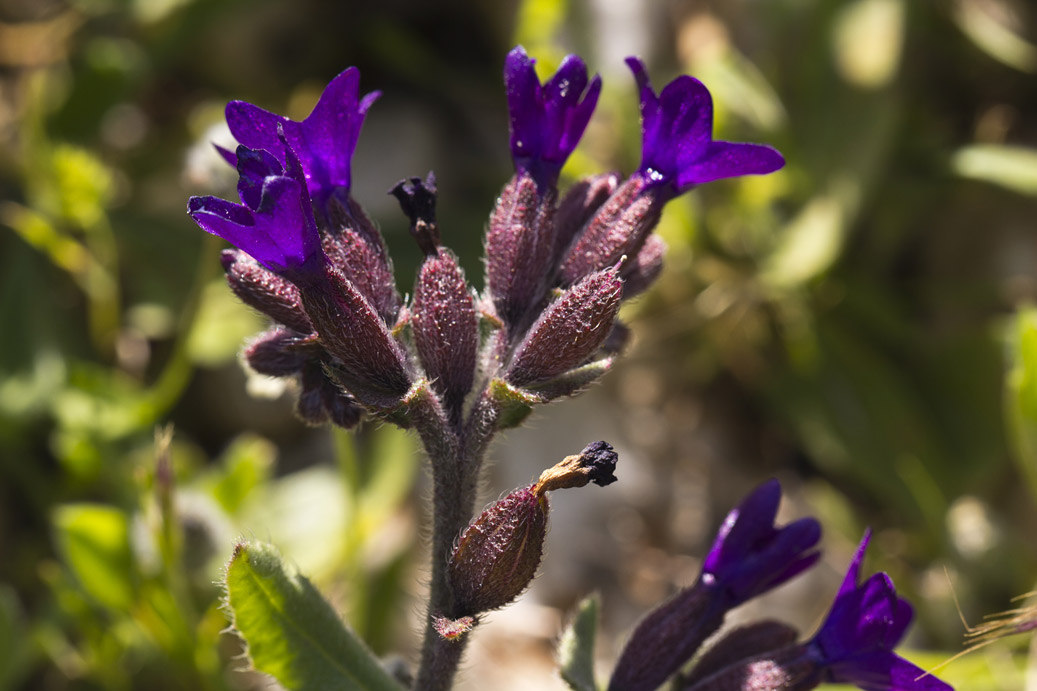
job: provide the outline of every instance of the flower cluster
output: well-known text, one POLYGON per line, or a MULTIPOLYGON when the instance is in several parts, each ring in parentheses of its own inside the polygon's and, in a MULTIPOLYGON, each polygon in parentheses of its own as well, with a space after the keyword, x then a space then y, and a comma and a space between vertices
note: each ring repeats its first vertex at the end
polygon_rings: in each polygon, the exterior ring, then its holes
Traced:
POLYGON ((639 89, 644 125, 642 166, 625 180, 611 173, 578 181, 562 196, 556 188, 561 168, 580 140, 595 107, 602 84, 575 54, 566 58, 555 75, 542 85, 525 50, 518 46, 507 57, 504 72, 515 174, 498 198, 486 232, 486 291, 480 296, 471 289, 454 255, 439 244, 433 179, 404 181, 393 189, 426 256, 406 306, 397 291, 390 257, 381 235, 351 195, 351 159, 366 113, 379 94, 360 95, 358 70, 351 67, 332 80, 309 116, 299 123, 244 102, 230 102, 225 113, 238 149, 220 152, 239 171, 238 204, 213 197, 192 197, 188 212, 202 228, 237 247, 223 254, 228 281, 237 295, 277 323, 248 347, 245 355, 252 368, 266 375, 295 377, 301 386, 297 411, 306 422, 355 426, 364 413, 411 425, 413 388, 428 385, 445 418, 460 429, 469 401, 476 425, 505 427, 530 406, 579 391, 608 369, 627 332, 615 319, 621 302, 645 290, 659 276, 665 247, 651 232, 666 201, 696 184, 728 176, 771 172, 784 164, 780 154, 767 146, 713 141, 710 94, 698 80, 681 76, 656 95, 639 60, 629 60, 639 89))
POLYGON ((733 629, 708 649, 685 674, 677 675, 709 637, 718 630, 730 609, 785 582, 812 566, 820 556, 815 548, 820 536, 820 526, 813 518, 802 519, 780 528, 773 525, 781 495, 778 483, 772 480, 753 491, 726 519, 703 566, 700 579, 649 614, 637 628, 620 657, 609 684, 610 691, 650 691, 677 674, 676 688, 686 691, 806 691, 826 682, 851 684, 867 691, 952 691, 949 685, 893 653, 911 621, 913 610, 907 601, 898 597, 890 576, 880 572, 860 582, 860 570, 870 534, 864 536, 824 623, 808 642, 796 644, 797 631, 781 623, 765 620, 733 629))

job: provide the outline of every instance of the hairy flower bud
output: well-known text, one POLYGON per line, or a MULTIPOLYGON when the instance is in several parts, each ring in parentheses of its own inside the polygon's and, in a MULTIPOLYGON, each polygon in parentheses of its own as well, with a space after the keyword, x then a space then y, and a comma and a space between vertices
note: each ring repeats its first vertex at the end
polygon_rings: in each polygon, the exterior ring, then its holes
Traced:
POLYGON ((728 632, 697 660, 690 672, 683 677, 683 688, 689 688, 722 669, 745 659, 759 656, 793 644, 799 634, 795 629, 783 623, 771 620, 763 620, 735 628, 728 632))
POLYGON ((551 260, 554 248, 554 207, 556 195, 553 189, 539 190, 536 181, 528 175, 516 174, 504 188, 491 216, 486 235, 486 282, 499 318, 511 328, 523 326, 522 321, 532 307, 540 303, 546 291, 552 268, 551 260))
POLYGON ((320 347, 299 333, 281 328, 275 328, 260 334, 248 344, 244 351, 244 355, 250 367, 260 374, 276 377, 290 376, 299 372, 315 350, 322 351, 320 347))
POLYGON ((624 281, 623 292, 623 299, 627 300, 643 293, 659 278, 663 267, 663 261, 667 246, 664 240, 657 235, 650 235, 645 241, 637 255, 623 266, 620 274, 624 281))
POLYGON ((507 605, 524 590, 532 579, 539 565, 547 526, 548 508, 546 492, 557 489, 583 486, 591 482, 604 486, 616 480, 613 473, 618 456, 608 443, 600 441, 587 445, 580 454, 569 456, 543 473, 537 483, 514 491, 493 504, 471 523, 459 538, 448 565, 448 578, 453 596, 452 620, 475 615, 507 605))
POLYGON ((298 290, 293 284, 262 266, 243 251, 235 249, 222 251, 221 260, 225 270, 227 280, 233 292, 245 303, 277 321, 300 333, 311 333, 313 328, 308 317, 302 308, 298 290))
POLYGON ((324 273, 325 280, 306 285, 300 291, 302 303, 315 326, 322 346, 343 365, 336 369, 336 376, 350 393, 362 403, 380 408, 388 408, 396 404, 409 388, 410 380, 404 353, 370 303, 338 270, 328 264, 324 273))
POLYGON ((420 360, 436 391, 442 396, 445 407, 455 422, 460 418, 462 404, 473 383, 475 371, 479 333, 473 300, 462 271, 452 253, 443 249, 438 254, 427 257, 419 272, 411 311, 414 341, 420 360))
POLYGON ((796 653, 799 646, 793 646, 760 656, 742 660, 738 663, 721 669, 709 676, 680 687, 684 691, 806 691, 817 687, 821 681, 815 666, 796 653))
POLYGON ((555 213, 555 257, 559 258, 584 225, 615 191, 621 182, 617 173, 605 173, 583 179, 572 185, 561 200, 555 213))
POLYGON ((391 261, 351 228, 344 228, 337 232, 324 234, 322 240, 323 249, 329 260, 342 274, 371 304, 387 324, 391 325, 395 323, 401 304, 401 300, 396 288, 391 261))
POLYGON ((636 256, 649 233, 658 223, 665 200, 655 191, 648 187, 644 179, 637 174, 627 179, 590 219, 569 246, 562 260, 559 275, 562 285, 571 285, 586 275, 614 264, 624 255, 631 257, 636 256))
POLYGON ((611 330, 621 300, 622 284, 615 267, 591 274, 567 291, 544 311, 517 350, 505 377, 508 382, 520 386, 549 379, 581 365, 601 346, 611 330))

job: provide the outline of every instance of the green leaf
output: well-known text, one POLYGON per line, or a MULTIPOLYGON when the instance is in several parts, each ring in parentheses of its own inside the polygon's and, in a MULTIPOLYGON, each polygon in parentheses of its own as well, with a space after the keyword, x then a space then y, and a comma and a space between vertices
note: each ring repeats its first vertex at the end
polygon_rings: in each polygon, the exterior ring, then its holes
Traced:
POLYGON ((336 613, 308 580, 286 565, 273 547, 260 543, 241 542, 236 546, 226 573, 227 600, 235 628, 246 642, 248 655, 256 669, 270 675, 291 691, 320 691, 330 689, 391 690, 398 691, 402 688, 387 673, 360 640, 346 628, 336 613))
POLYGON ((543 402, 541 398, 527 391, 513 386, 500 378, 494 378, 489 384, 489 393, 499 411, 498 429, 509 429, 519 426, 528 416, 532 411, 533 405, 543 402))
POLYGON ((64 562, 88 595, 112 610, 124 612, 129 610, 135 598, 131 573, 132 559, 129 541, 128 518, 121 510, 110 506, 87 504, 71 504, 58 507, 54 512, 53 521, 55 527, 57 548, 64 562))
POLYGON ((599 607, 599 599, 595 593, 584 599, 578 606, 576 613, 562 637, 559 644, 559 658, 561 675, 569 686, 576 691, 597 691, 594 674, 593 655, 599 607))
POLYGON ((1006 412, 1008 430, 1014 457, 1028 483, 1033 494, 1037 497, 1037 309, 1030 308, 1020 311, 1013 325, 1009 347, 1009 365, 1005 380, 1006 412))
POLYGON ((262 486, 270 479, 275 459, 276 450, 273 444, 267 440, 257 436, 247 434, 237 437, 223 454, 220 463, 220 469, 207 479, 207 483, 214 498, 228 514, 236 514, 252 491, 262 486))
POLYGON ((993 183, 1022 194, 1033 196, 1037 196, 1037 150, 1021 147, 989 144, 968 146, 958 150, 953 157, 951 163, 954 172, 964 177, 993 183))

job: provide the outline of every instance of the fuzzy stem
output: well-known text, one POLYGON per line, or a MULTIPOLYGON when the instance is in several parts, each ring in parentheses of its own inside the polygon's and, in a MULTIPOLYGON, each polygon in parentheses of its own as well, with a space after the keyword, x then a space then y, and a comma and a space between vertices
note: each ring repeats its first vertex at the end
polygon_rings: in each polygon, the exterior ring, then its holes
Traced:
POLYGON ((419 385, 408 397, 412 420, 429 456, 433 475, 433 522, 431 587, 421 662, 414 688, 423 691, 437 691, 449 689, 466 646, 468 635, 450 641, 440 636, 432 626, 433 616, 453 616, 453 604, 446 573, 455 538, 468 524, 473 516, 479 472, 485 451, 492 433, 492 426, 468 426, 455 433, 437 400, 426 385, 419 385))

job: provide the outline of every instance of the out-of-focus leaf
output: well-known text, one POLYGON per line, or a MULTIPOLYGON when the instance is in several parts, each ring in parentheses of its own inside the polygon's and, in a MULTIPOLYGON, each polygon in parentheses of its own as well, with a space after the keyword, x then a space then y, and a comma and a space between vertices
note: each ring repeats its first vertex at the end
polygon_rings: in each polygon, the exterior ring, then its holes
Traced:
POLYGON ((63 560, 85 591, 98 602, 117 612, 127 612, 134 601, 134 586, 131 572, 132 562, 127 515, 115 507, 92 504, 70 504, 58 507, 53 514, 56 543, 63 560))
POLYGON ((367 691, 400 691, 401 687, 387 674, 363 643, 348 630, 331 607, 309 581, 284 564, 279 554, 271 546, 260 543, 238 543, 229 564, 226 576, 227 600, 233 619, 233 626, 245 640, 249 657, 256 669, 272 676, 291 691, 323 691, 327 689, 355 689, 367 691))
POLYGON ((1037 150, 1020 147, 1000 145, 975 145, 959 149, 954 155, 951 161, 951 166, 956 173, 964 177, 993 183, 1026 195, 1037 196, 1037 150))
POLYGON ((346 490, 338 473, 326 466, 316 466, 289 475, 267 484, 251 494, 242 506, 240 522, 254 532, 285 548, 292 561, 313 577, 320 580, 342 567, 340 561, 344 531, 352 508, 352 498, 346 490))
POLYGON ((25 644, 26 640, 21 619, 21 613, 16 592, 6 584, 0 584, 0 689, 12 688, 15 679, 24 667, 25 657, 25 644))
POLYGON ((261 486, 270 478, 277 450, 268 440, 252 435, 242 435, 234 440, 224 453, 220 461, 219 470, 204 481, 214 498, 228 514, 234 514, 238 512, 247 496, 255 489, 261 486))
POLYGON ((537 60, 536 69, 539 77, 544 80, 554 73, 564 56, 556 40, 556 36, 567 14, 568 0, 526 0, 519 4, 514 43, 525 47, 528 53, 537 60))
POLYGON ((561 676, 570 687, 576 691, 597 691, 594 673, 594 647, 598 617, 599 601, 597 594, 592 594, 580 602, 575 614, 561 637, 558 650, 561 676))
POLYGON ((1012 28, 995 18, 992 8, 1002 17, 1012 16, 1012 12, 1006 9, 1002 0, 956 0, 953 16, 958 26, 975 45, 994 59, 1019 70, 1031 73, 1037 71, 1037 47, 1022 37, 1012 28))
POLYGON ((857 200, 856 187, 850 180, 838 185, 830 193, 814 197, 784 229, 778 245, 766 261, 760 277, 768 284, 781 288, 792 287, 803 283, 825 272, 839 256, 845 240, 849 218, 856 206, 857 200))
POLYGON ((1020 311, 1013 323, 1009 341, 1008 366, 1005 384, 1007 426, 1015 458, 1035 497, 1037 497, 1037 309, 1029 308, 1020 311))
POLYGON ((225 363, 235 357, 245 339, 264 328, 264 323, 257 313, 239 301, 221 279, 211 283, 204 288, 199 310, 187 343, 188 354, 193 362, 200 365, 214 367, 225 363))
POLYGON ((52 200, 60 217, 84 229, 91 229, 105 217, 105 208, 112 193, 112 181, 111 174, 105 165, 91 152, 77 147, 65 145, 56 147, 52 156, 52 162, 55 187, 48 190, 56 196, 52 200))
POLYGON ((903 0, 854 0, 841 8, 834 24, 832 40, 836 66, 844 79, 856 86, 871 89, 879 88, 887 84, 895 77, 900 61, 904 37, 906 11, 903 0))
POLYGON ((0 414, 16 418, 44 412, 55 394, 61 389, 66 377, 66 369, 65 362, 58 352, 47 348, 37 352, 34 359, 32 370, 0 378, 0 414))

